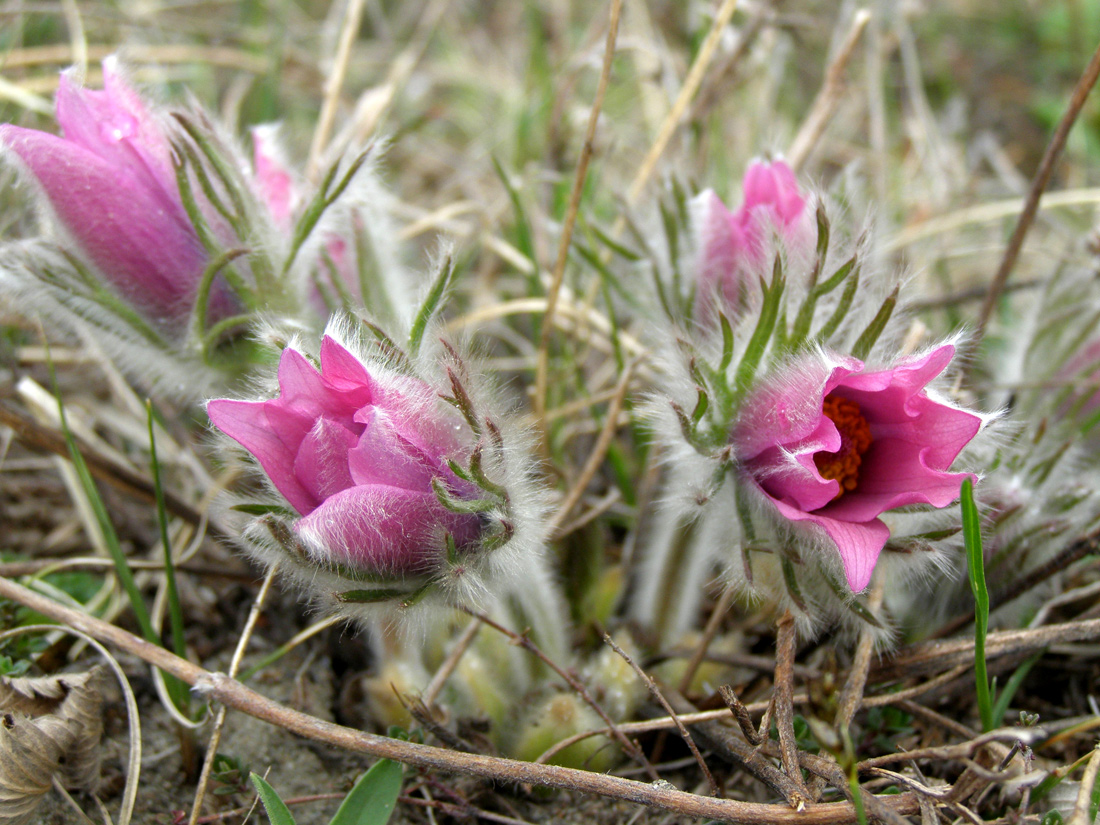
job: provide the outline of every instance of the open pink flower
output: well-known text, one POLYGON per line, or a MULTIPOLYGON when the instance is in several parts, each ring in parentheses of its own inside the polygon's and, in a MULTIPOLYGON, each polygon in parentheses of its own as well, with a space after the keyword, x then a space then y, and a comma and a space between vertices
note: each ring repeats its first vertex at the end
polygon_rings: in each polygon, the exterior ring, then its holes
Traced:
POLYGON ((743 204, 732 214, 712 190, 704 191, 696 201, 695 227, 698 252, 696 294, 696 318, 704 323, 712 323, 717 308, 731 315, 737 315, 743 285, 751 286, 759 276, 770 277, 771 262, 766 260, 768 233, 775 231, 790 253, 803 253, 812 241, 804 220, 806 199, 800 190, 794 173, 786 163, 778 160, 773 162, 753 161, 743 179, 743 204))
MULTIPOLYGON (((170 145, 161 118, 149 109, 121 77, 113 57, 103 63, 104 90, 82 88, 69 71, 62 75, 56 101, 57 119, 64 137, 10 125, 0 125, 0 142, 17 156, 38 182, 59 221, 82 252, 120 296, 149 319, 171 332, 181 331, 190 315, 199 283, 208 257, 182 204, 176 182, 170 145)), ((213 320, 235 313, 237 303, 223 282, 218 281, 211 292, 208 317, 213 320)))
POLYGON ((456 499, 478 497, 470 485, 459 480, 446 464, 446 459, 462 460, 464 452, 455 419, 426 385, 413 379, 369 374, 365 366, 333 338, 325 336, 320 353, 320 373, 301 353, 289 348, 282 353, 278 373, 280 396, 265 401, 212 400, 207 409, 211 422, 253 454, 280 493, 302 516, 294 530, 319 562, 335 562, 375 576, 398 578, 430 572, 445 559, 447 533, 460 551, 481 536, 481 522, 477 515, 455 513, 443 506, 432 486, 435 479, 456 499))
POLYGON ((972 474, 947 472, 952 462, 981 428, 982 417, 931 398, 924 389, 951 361, 955 348, 948 344, 880 371, 866 371, 863 362, 846 356, 807 356, 764 382, 746 401, 732 437, 736 457, 750 481, 785 520, 814 524, 836 544, 851 589, 857 592, 866 587, 878 557, 890 534, 878 515, 893 508, 918 504, 945 507, 958 497, 962 481, 972 474))

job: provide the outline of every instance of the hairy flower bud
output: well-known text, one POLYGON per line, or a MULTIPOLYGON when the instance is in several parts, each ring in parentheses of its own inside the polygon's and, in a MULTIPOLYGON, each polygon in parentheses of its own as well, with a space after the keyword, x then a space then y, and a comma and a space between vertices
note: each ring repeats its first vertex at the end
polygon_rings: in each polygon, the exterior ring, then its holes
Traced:
POLYGON ((802 256, 811 249, 813 240, 812 227, 807 224, 806 196, 802 193, 792 170, 781 159, 773 162, 754 161, 746 171, 743 182, 743 204, 732 214, 711 189, 701 193, 695 203, 694 223, 698 251, 695 317, 705 323, 712 323, 717 309, 732 317, 738 316, 743 289, 752 287, 760 276, 769 275, 771 266, 768 257, 770 234, 775 233, 789 255, 802 256))
POLYGON ((483 529, 478 513, 458 513, 446 508, 434 489, 438 485, 460 502, 479 498, 477 487, 456 477, 446 460, 467 461, 471 445, 459 442, 460 418, 444 408, 429 387, 416 379, 368 373, 363 364, 331 337, 324 337, 319 373, 299 351, 285 349, 279 365, 279 397, 262 401, 213 400, 207 407, 212 423, 252 453, 278 490, 302 517, 293 527, 309 553, 320 563, 336 563, 387 581, 431 572, 445 562, 449 540, 461 553, 479 540, 483 529))
POLYGON ((396 369, 393 360, 362 360, 331 333, 323 337, 318 367, 298 349, 287 347, 279 360, 277 397, 254 401, 216 399, 206 406, 212 424, 249 451, 297 516, 282 520, 269 511, 249 533, 254 542, 273 548, 302 584, 343 605, 395 601, 408 605, 441 588, 448 591, 445 601, 479 600, 489 579, 514 573, 510 561, 538 551, 540 534, 534 526, 540 510, 526 485, 526 470, 516 444, 491 419, 474 417, 471 396, 453 372, 448 372, 453 397, 415 376, 407 359, 396 369))
MULTIPOLYGON (((162 331, 177 336, 185 330, 209 257, 182 203, 176 180, 166 123, 158 112, 152 111, 124 81, 113 58, 108 58, 103 65, 104 88, 101 92, 81 87, 70 70, 62 75, 56 101, 57 117, 63 137, 10 125, 0 126, 0 142, 19 159, 39 184, 59 224, 114 292, 162 331)), ((209 298, 207 319, 216 320, 238 311, 238 303, 222 279, 214 282, 209 298)))

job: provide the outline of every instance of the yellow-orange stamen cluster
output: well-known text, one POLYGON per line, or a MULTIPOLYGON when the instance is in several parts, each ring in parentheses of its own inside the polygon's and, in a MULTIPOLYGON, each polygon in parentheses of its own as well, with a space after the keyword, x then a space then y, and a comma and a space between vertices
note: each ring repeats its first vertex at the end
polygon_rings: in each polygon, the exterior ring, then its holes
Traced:
POLYGON ((823 412, 836 426, 841 437, 841 448, 835 452, 818 452, 814 457, 815 465, 824 478, 838 481, 841 486, 836 498, 856 488, 863 456, 872 444, 870 428, 857 403, 849 399, 830 394, 824 399, 823 412))

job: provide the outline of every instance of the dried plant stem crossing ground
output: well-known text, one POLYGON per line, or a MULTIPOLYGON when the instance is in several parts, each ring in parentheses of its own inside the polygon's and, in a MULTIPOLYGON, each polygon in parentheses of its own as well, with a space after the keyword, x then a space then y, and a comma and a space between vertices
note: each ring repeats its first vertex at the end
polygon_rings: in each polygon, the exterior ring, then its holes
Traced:
MULTIPOLYGON (((648 784, 597 773, 460 752, 383 737, 332 724, 273 702, 224 674, 209 672, 117 627, 57 603, 6 579, 0 579, 0 595, 140 658, 186 682, 210 700, 278 726, 293 733, 349 750, 438 771, 463 773, 506 782, 526 783, 601 795, 655 807, 690 816, 709 817, 723 822, 763 825, 798 823, 809 825, 829 825, 853 821, 854 809, 848 802, 810 805, 800 812, 783 805, 758 804, 701 796, 672 789, 665 783, 648 784)), ((881 796, 881 802, 901 815, 917 811, 916 796, 908 794, 881 796)))

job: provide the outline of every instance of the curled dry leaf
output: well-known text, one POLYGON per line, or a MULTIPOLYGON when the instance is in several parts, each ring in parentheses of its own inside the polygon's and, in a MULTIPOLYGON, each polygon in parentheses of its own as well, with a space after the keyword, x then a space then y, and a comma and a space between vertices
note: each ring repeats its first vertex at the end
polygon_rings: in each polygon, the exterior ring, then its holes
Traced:
POLYGON ((9 679, 0 677, 0 821, 14 825, 30 822, 38 803, 51 786, 55 776, 62 785, 71 789, 92 789, 99 775, 99 743, 102 732, 102 697, 99 685, 102 671, 98 666, 86 672, 48 677, 9 679))

